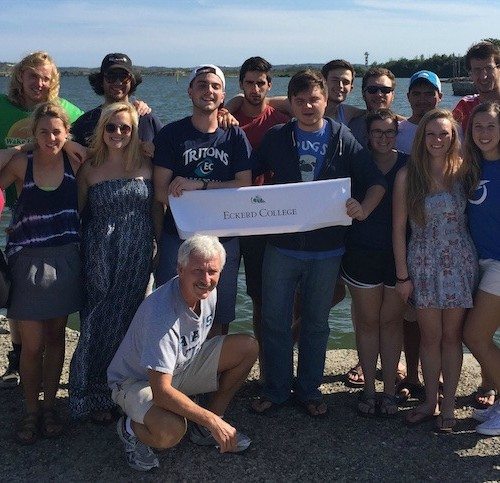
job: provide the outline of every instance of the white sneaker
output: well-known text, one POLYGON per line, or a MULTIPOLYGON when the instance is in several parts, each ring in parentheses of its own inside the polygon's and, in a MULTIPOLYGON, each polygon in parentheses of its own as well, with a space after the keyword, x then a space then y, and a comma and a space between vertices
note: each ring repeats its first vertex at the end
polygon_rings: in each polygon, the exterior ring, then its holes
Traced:
POLYGON ((491 436, 500 436, 500 411, 496 410, 491 417, 476 427, 476 432, 480 434, 491 436))
MULTIPOLYGON (((190 429, 189 434, 190 441, 197 445, 206 446, 214 446, 219 448, 218 444, 212 435, 209 430, 204 427, 194 423, 192 424, 190 429)), ((245 451, 249 447, 251 443, 251 439, 243 433, 237 432, 236 436, 237 440, 235 452, 237 453, 245 451)))
POLYGON ((148 471, 156 467, 159 467, 159 460, 151 448, 143 443, 135 436, 133 436, 127 432, 125 425, 125 416, 121 416, 117 423, 117 432, 124 445, 127 462, 130 467, 139 471, 148 471))
POLYGON ((485 409, 474 409, 473 413, 472 414, 472 418, 480 422, 484 422, 486 421, 496 413, 494 412, 500 412, 500 402, 498 402, 485 409))

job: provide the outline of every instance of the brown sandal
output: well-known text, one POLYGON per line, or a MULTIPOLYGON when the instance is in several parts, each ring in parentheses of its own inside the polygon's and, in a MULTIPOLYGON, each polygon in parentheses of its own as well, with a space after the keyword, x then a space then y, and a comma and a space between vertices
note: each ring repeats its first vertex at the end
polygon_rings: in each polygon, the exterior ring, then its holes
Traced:
POLYGON ((54 408, 44 409, 43 414, 41 425, 41 430, 43 437, 48 438, 56 438, 60 436, 64 430, 64 426, 54 408))
POLYGON ((31 445, 35 443, 38 439, 39 435, 39 430, 40 416, 38 412, 33 412, 31 413, 26 413, 23 417, 19 422, 16 429, 14 435, 17 442, 22 445, 31 445))

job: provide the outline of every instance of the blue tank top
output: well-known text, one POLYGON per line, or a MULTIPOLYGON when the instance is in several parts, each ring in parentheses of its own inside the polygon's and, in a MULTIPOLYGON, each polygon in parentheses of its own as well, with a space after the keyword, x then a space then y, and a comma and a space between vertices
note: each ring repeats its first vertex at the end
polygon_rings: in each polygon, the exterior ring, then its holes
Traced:
POLYGON ((22 190, 13 209, 13 216, 9 230, 6 251, 8 257, 26 247, 52 247, 79 242, 79 232, 80 224, 78 212, 78 203, 76 179, 67 155, 63 152, 64 168, 64 174, 62 182, 55 190, 44 190, 35 185, 33 173, 33 152, 27 154, 27 166, 22 190))

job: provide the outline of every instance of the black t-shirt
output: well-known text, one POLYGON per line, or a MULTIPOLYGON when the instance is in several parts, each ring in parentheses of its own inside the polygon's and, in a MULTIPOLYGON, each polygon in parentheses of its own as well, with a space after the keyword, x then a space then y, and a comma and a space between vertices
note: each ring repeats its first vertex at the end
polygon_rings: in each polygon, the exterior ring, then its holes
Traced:
MULTIPOLYGON (((89 146, 91 137, 98 122, 102 111, 102 106, 101 106, 86 112, 75 121, 70 129, 73 136, 73 140, 85 146, 89 146)), ((156 116, 150 113, 143 116, 139 116, 138 134, 141 141, 148 141, 152 142, 155 136, 162 129, 162 123, 156 116)))

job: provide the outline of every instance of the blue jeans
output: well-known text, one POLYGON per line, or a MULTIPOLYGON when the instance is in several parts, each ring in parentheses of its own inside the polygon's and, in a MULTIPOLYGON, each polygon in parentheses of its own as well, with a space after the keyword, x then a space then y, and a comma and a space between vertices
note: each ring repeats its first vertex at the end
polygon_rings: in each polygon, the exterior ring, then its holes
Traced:
MULTIPOLYGON (((217 288, 217 299, 214 323, 225 325, 231 323, 235 318, 235 310, 237 291, 237 279, 240 260, 239 241, 237 237, 221 241, 226 251, 226 262, 221 274, 217 288)), ((161 236, 159 263, 155 275, 156 286, 158 287, 177 275, 177 256, 179 248, 183 241, 176 235, 170 234, 164 231, 161 236)))
POLYGON ((262 344, 262 353, 264 373, 264 382, 263 395, 278 404, 287 400, 291 395, 293 376, 293 341, 291 327, 295 292, 300 282, 300 302, 301 325, 299 343, 299 354, 296 385, 293 389, 297 398, 302 401, 317 400, 322 397, 319 387, 322 381, 329 331, 328 318, 341 257, 332 257, 320 260, 300 260, 284 254, 274 247, 268 244, 266 248, 263 265, 262 344))

